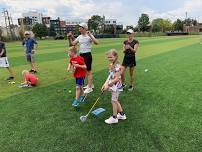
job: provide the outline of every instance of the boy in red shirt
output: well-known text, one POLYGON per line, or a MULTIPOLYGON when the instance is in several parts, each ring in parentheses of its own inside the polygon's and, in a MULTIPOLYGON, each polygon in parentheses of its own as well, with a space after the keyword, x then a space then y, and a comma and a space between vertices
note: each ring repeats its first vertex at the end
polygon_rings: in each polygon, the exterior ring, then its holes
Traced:
POLYGON ((23 70, 22 73, 24 81, 23 84, 26 84, 32 86, 36 86, 38 82, 38 78, 33 74, 26 70, 23 70))
POLYGON ((70 67, 69 65, 67 71, 70 71, 74 72, 74 77, 76 80, 76 96, 72 104, 73 107, 77 107, 79 104, 79 102, 82 102, 84 97, 83 94, 83 90, 84 82, 86 75, 86 67, 83 57, 82 57, 78 55, 77 56, 77 51, 76 47, 73 46, 69 48, 68 52, 70 59, 70 67))

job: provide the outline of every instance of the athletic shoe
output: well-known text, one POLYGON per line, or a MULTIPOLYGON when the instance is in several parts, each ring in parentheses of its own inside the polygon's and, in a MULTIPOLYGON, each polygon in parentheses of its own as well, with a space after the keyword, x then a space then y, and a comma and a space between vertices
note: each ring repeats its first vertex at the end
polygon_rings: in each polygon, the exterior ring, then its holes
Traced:
POLYGON ((93 91, 93 89, 92 88, 88 88, 84 90, 84 94, 87 94, 93 91))
POLYGON ((33 72, 35 71, 31 69, 29 72, 33 72))
MULTIPOLYGON (((86 89, 90 86, 88 85, 87 85, 82 88, 86 89)), ((93 89, 94 88, 94 84, 93 83, 91 88, 93 89)))
POLYGON ((128 92, 129 91, 133 91, 134 89, 134 87, 133 86, 129 86, 128 92))
POLYGON ((111 116, 111 117, 105 120, 105 123, 109 124, 113 124, 118 123, 118 119, 117 118, 113 118, 113 116, 111 116))
POLYGON ((72 104, 73 107, 77 107, 79 104, 78 100, 75 99, 72 104))
POLYGON ((12 76, 9 77, 5 80, 9 81, 14 80, 14 77, 12 76))
POLYGON ((122 120, 126 120, 127 119, 125 114, 123 115, 122 116, 119 112, 117 115, 117 119, 122 120))
POLYGON ((79 102, 85 102, 85 96, 81 95, 83 96, 80 96, 79 102))
POLYGON ((122 86, 118 89, 122 89, 123 91, 124 87, 125 89, 127 85, 126 84, 122 84, 122 86))

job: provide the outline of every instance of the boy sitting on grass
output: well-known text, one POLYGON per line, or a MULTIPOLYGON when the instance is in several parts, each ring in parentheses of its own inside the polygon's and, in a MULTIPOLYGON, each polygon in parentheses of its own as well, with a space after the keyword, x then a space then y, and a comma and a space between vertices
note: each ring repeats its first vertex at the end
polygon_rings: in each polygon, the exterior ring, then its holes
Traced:
POLYGON ((70 66, 68 66, 67 71, 72 71, 74 73, 74 77, 76 80, 76 96, 72 103, 73 108, 74 107, 77 107, 79 104, 79 102, 82 102, 84 98, 83 88, 84 84, 84 82, 86 75, 86 67, 83 57, 82 57, 78 55, 77 56, 77 51, 76 47, 73 46, 69 48, 68 53, 68 54, 70 58, 70 66))
POLYGON ((23 69, 22 74, 24 81, 22 84, 22 85, 35 86, 36 86, 38 82, 38 78, 33 74, 26 70, 24 70, 23 69))

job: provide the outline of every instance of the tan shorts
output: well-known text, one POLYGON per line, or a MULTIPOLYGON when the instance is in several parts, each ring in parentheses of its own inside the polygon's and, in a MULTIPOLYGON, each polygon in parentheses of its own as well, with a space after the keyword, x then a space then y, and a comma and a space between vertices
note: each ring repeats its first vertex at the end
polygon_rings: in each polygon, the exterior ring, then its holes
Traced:
POLYGON ((113 101, 118 101, 119 96, 120 92, 119 91, 113 92, 115 91, 110 92, 112 93, 111 100, 111 101, 115 102, 113 101))

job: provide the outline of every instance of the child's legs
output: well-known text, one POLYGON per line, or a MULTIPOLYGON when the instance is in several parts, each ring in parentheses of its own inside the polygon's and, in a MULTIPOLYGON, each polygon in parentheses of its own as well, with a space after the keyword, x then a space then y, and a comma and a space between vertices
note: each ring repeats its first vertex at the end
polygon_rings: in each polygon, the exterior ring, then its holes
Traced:
POLYGON ((85 78, 76 78, 76 100, 79 100, 81 95, 83 95, 83 87, 85 78))
POLYGON ((112 95, 111 101, 113 110, 113 116, 117 116, 117 115, 119 111, 118 110, 120 109, 117 109, 121 107, 118 107, 118 103, 117 105, 118 102, 119 92, 114 92, 113 90, 112 95))
POLYGON ((112 102, 113 115, 113 116, 117 116, 118 112, 118 111, 117 107, 118 109, 116 102, 118 101, 112 101, 111 104, 112 102))
POLYGON ((35 70, 36 72, 36 66, 35 59, 35 55, 33 54, 31 54, 31 66, 32 70, 35 70))
POLYGON ((9 74, 12 78, 14 75, 12 69, 9 67, 7 67, 7 68, 9 72, 9 74))
POLYGON ((123 111, 121 104, 120 105, 119 101, 116 102, 117 106, 117 109, 118 113, 120 112, 124 112, 123 111))
POLYGON ((76 95, 75 99, 78 100, 79 100, 81 93, 81 87, 80 86, 76 86, 76 95))
POLYGON ((130 82, 133 87, 134 79, 135 71, 135 67, 133 66, 131 67, 130 68, 130 82))

